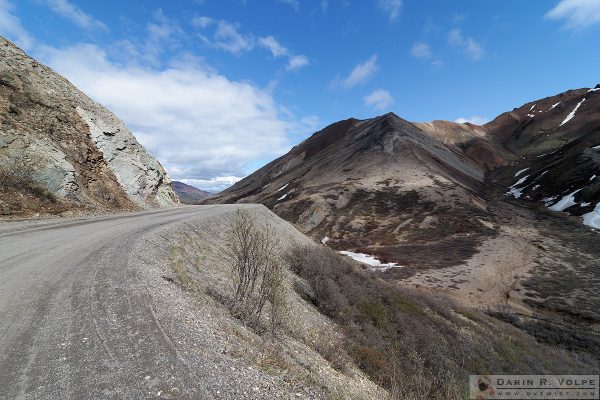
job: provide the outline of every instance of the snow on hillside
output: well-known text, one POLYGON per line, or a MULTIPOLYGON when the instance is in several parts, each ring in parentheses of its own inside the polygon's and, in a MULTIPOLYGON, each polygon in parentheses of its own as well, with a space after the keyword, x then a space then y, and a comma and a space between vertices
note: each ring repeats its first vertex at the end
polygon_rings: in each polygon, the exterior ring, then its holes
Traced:
POLYGON ((347 251, 340 251, 340 254, 345 255, 350 257, 356 261, 360 262, 360 263, 368 265, 376 269, 384 271, 393 268, 401 268, 401 266, 395 263, 383 263, 375 257, 362 253, 358 253, 347 251))
POLYGON ((574 118, 576 113, 579 108, 583 103, 586 99, 585 98, 579 102, 574 109, 565 119, 559 126, 563 126, 564 125, 574 118))
POLYGON ((584 215, 583 216, 584 224, 591 227, 596 229, 600 229, 600 203, 598 203, 595 208, 595 210, 591 212, 584 215))
POLYGON ((575 191, 563 197, 563 198, 553 205, 549 207, 550 210, 555 211, 563 211, 568 208, 576 204, 577 204, 574 199, 574 195, 584 189, 579 189, 575 191))
POLYGON ((509 192, 505 193, 508 195, 511 195, 518 199, 522 196, 523 188, 518 188, 518 186, 525 182, 529 176, 529 175, 526 176, 518 180, 514 185, 509 188, 509 192))
POLYGON ((528 170, 529 170, 529 168, 525 168, 523 169, 518 171, 514 176, 517 177, 528 170))

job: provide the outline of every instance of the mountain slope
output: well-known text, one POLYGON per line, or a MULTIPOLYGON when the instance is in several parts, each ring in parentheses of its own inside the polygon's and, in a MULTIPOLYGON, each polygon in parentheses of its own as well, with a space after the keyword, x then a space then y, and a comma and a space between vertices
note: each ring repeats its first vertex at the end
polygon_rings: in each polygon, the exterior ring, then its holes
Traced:
POLYGON ((503 114, 484 126, 489 132, 502 140, 504 146, 519 155, 520 159, 509 168, 496 170, 491 176, 498 184, 496 188, 501 191, 508 187, 509 193, 516 198, 538 202, 542 202, 553 211, 565 211, 573 215, 582 216, 586 224, 600 229, 600 137, 600 84, 594 89, 581 89, 573 90, 540 100, 528 103, 510 112, 503 114))
POLYGON ((468 123, 458 123, 440 120, 422 123, 412 123, 436 139, 462 153, 487 171, 506 164, 510 160, 516 159, 516 155, 503 146, 500 139, 491 134, 488 130, 483 127, 468 123))
POLYGON ((411 124, 392 114, 362 121, 351 119, 338 122, 316 133, 284 155, 207 201, 211 203, 257 202, 264 204, 314 239, 361 262, 366 269, 385 272, 381 277, 428 292, 441 292, 468 306, 491 309, 506 305, 522 314, 535 315, 575 327, 576 331, 598 330, 600 299, 595 293, 600 277, 596 268, 598 256, 597 234, 581 223, 593 226, 600 221, 600 201, 596 175, 600 176, 599 162, 600 90, 579 89, 524 105, 481 127, 444 121, 411 124), (555 211, 566 210, 576 217, 555 211))
POLYGON ((179 198, 182 203, 187 204, 197 204, 201 201, 212 195, 211 193, 198 189, 195 187, 177 181, 173 181, 172 184, 173 189, 179 198))
POLYGON ((479 220, 486 216, 486 203, 479 194, 483 186, 484 168, 475 161, 461 153, 457 147, 446 145, 435 137, 393 114, 387 114, 370 120, 361 121, 352 119, 336 123, 315 134, 283 156, 213 198, 208 202, 258 202, 264 204, 317 240, 323 240, 335 250, 350 250, 378 256, 381 260, 400 264, 411 268, 398 269, 395 273, 406 275, 421 269, 433 268, 458 262, 470 256, 483 238, 494 233, 479 220), (436 255, 429 258, 421 257, 425 253, 436 255))
POLYGON ((6 214, 25 214, 35 212, 58 212, 71 209, 106 210, 162 207, 178 204, 178 200, 171 188, 169 179, 163 167, 144 149, 121 121, 106 109, 90 99, 58 74, 29 57, 12 43, 0 37, 0 171, 2 190, 1 211, 6 214))

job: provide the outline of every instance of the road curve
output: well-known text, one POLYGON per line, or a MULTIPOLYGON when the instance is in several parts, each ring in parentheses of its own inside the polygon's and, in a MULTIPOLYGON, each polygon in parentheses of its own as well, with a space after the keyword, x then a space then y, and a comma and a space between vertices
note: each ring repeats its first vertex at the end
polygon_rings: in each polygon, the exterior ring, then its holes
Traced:
POLYGON ((149 380, 161 380, 185 391, 174 393, 173 397, 196 398, 210 398, 210 394, 204 393, 198 376, 185 362, 157 320, 150 293, 140 281, 137 271, 128 267, 128 257, 133 243, 147 233, 168 224, 191 218, 212 217, 231 210, 230 206, 190 206, 163 210, 62 221, 18 224, 12 223, 0 224, 0 399, 76 399, 99 398, 146 398, 158 396, 148 392, 149 380))

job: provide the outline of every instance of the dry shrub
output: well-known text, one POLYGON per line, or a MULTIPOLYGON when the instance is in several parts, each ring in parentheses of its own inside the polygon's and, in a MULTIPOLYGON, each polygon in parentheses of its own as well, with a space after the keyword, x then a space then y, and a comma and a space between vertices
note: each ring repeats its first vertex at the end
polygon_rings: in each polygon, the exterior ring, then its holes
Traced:
POLYGON ((230 268, 233 291, 233 297, 230 304, 231 313, 253 327, 259 327, 265 306, 270 305, 269 328, 273 334, 282 329, 287 310, 285 294, 285 268, 281 260, 278 241, 273 228, 267 224, 258 226, 248 212, 243 210, 238 210, 231 227, 227 233, 225 258, 230 268))
POLYGON ((315 351, 321 355, 324 359, 328 361, 333 368, 339 371, 346 372, 351 360, 345 349, 345 343, 343 335, 335 329, 327 328, 323 329, 317 328, 318 329, 311 330, 304 339, 305 343, 315 351))
POLYGON ((399 287, 380 278, 378 274, 366 272, 358 268, 354 264, 325 247, 317 245, 291 249, 286 258, 292 270, 309 283, 312 289, 310 300, 324 314, 330 317, 343 329, 345 341, 344 348, 358 366, 376 382, 388 390, 394 399, 461 399, 466 397, 469 373, 541 374, 572 373, 577 370, 585 374, 595 370, 577 361, 577 356, 554 350, 536 343, 531 337, 512 329, 507 332, 508 326, 478 313, 475 321, 459 316, 460 309, 446 299, 438 299, 399 287))

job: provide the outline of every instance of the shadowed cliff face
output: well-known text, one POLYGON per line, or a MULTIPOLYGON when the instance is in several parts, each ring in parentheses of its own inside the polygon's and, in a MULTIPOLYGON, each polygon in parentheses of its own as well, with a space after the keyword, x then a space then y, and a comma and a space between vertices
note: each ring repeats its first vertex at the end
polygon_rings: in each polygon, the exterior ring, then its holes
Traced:
POLYGON ((170 186, 170 181, 163 168, 136 140, 122 122, 102 106, 94 102, 59 75, 29 57, 10 42, 0 37, 0 169, 20 174, 17 180, 23 183, 10 185, 11 177, 5 174, 3 191, 4 214, 25 214, 33 212, 58 212, 73 209, 101 210, 147 208, 175 205, 178 201, 170 186), (35 190, 24 190, 25 186, 35 187, 35 190))

